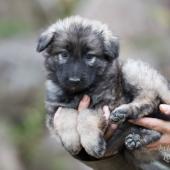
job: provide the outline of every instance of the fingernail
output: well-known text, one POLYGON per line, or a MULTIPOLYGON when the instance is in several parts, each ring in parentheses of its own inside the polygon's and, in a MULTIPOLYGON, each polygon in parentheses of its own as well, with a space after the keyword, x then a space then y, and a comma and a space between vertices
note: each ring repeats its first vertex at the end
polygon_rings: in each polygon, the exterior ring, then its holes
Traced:
POLYGON ((83 97, 83 101, 88 101, 89 99, 88 95, 84 95, 83 97))
POLYGON ((110 110, 109 109, 109 108, 106 104, 104 107, 103 105, 103 110, 106 111, 110 110))
POLYGON ((110 115, 109 107, 105 105, 104 107, 103 105, 103 109, 104 115, 107 121, 109 119, 110 115))
POLYGON ((161 111, 165 112, 166 113, 170 112, 170 106, 165 104, 161 104, 159 107, 161 111))

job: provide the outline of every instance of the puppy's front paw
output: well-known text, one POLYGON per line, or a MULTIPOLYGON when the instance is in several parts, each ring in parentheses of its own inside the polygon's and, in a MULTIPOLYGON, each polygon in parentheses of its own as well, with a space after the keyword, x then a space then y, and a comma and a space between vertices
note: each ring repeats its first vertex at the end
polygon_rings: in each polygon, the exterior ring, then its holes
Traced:
POLYGON ((105 125, 104 120, 104 118, 100 117, 100 115, 96 112, 92 110, 88 110, 88 109, 83 111, 79 114, 78 121, 78 131, 80 135, 80 137, 81 143, 84 148, 88 154, 96 158, 100 158, 103 157, 106 151, 106 144, 105 140, 103 136, 103 130, 105 125))
POLYGON ((133 133, 131 134, 129 134, 125 139, 125 144, 127 149, 132 150, 140 148, 142 146, 141 139, 140 135, 133 133))
POLYGON ((70 109, 62 108, 58 114, 54 116, 54 127, 55 131, 58 135, 62 143, 65 148, 70 154, 75 155, 79 153, 82 147, 80 143, 80 138, 77 129, 77 118, 78 114, 76 110, 72 109, 70 109))
POLYGON ((152 130, 143 128, 135 127, 130 130, 132 131, 125 139, 125 145, 127 148, 127 149, 131 150, 138 149, 144 147, 149 144, 154 142, 160 139, 161 135, 159 132, 152 130))
POLYGON ((111 122, 118 124, 119 124, 123 123, 126 119, 128 115, 130 107, 129 109, 128 105, 123 105, 121 106, 120 106, 113 111, 111 113, 110 118, 111 122))
POLYGON ((90 134, 89 133, 89 132, 85 134, 85 133, 81 135, 81 143, 84 148, 88 154, 96 158, 100 158, 104 156, 106 149, 106 143, 102 135, 100 135, 100 133, 96 131, 97 132, 94 132, 90 134))
POLYGON ((73 130, 67 130, 61 134, 60 135, 60 139, 65 149, 72 155, 77 155, 80 151, 82 147, 81 146, 78 134, 77 133, 72 131, 73 130))

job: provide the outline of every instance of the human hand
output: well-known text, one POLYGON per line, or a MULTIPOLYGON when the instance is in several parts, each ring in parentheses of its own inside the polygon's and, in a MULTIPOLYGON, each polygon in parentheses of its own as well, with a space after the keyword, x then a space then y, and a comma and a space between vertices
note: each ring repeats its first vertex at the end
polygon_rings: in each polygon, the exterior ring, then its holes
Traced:
MULTIPOLYGON (((134 120, 130 120, 131 123, 142 126, 146 128, 155 130, 163 134, 162 135, 162 136, 158 141, 148 145, 146 147, 151 150, 157 150, 162 148, 160 147, 163 147, 170 148, 170 122, 154 118, 139 118, 141 119, 134 120)), ((162 104, 161 103, 160 108, 159 106, 160 110, 163 114, 170 115, 170 105, 162 104)))

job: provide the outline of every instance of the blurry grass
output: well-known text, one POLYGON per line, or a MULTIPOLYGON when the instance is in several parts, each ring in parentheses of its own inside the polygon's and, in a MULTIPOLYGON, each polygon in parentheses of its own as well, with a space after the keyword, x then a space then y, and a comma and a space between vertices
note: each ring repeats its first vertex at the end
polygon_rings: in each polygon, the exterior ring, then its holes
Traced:
MULTIPOLYGON (((43 21, 49 22, 45 20, 44 15, 40 14, 43 15, 39 17, 39 21, 37 20, 35 20, 36 23, 30 23, 20 19, 19 21, 17 18, 13 19, 0 19, 0 38, 8 38, 17 35, 25 33, 28 33, 37 29, 41 26, 43 25, 37 23, 39 22, 45 22, 43 21)), ((55 18, 57 18, 61 17, 62 18, 71 15, 74 10, 76 6, 76 4, 81 0, 59 0, 60 4, 61 12, 61 14, 57 14, 56 12, 56 16, 54 13, 55 18)), ((46 25, 46 23, 42 24, 45 25, 46 25)))
POLYGON ((52 165, 53 166, 52 169, 63 170, 67 169, 66 168, 66 165, 68 164, 65 164, 63 158, 62 157, 60 158, 58 157, 56 161, 54 158, 52 165))
POLYGON ((60 0, 61 7, 63 8, 63 12, 61 16, 62 18, 63 16, 63 18, 68 16, 72 14, 75 9, 76 6, 80 0, 60 0))
POLYGON ((17 35, 22 33, 29 32, 32 30, 31 26, 27 23, 23 22, 25 21, 11 20, 0 20, 0 38, 6 38, 17 35))
POLYGON ((48 156, 49 151, 44 148, 40 148, 44 145, 42 145, 42 141, 44 140, 46 130, 45 123, 45 117, 46 113, 44 107, 43 97, 40 95, 41 96, 37 96, 37 100, 36 101, 32 107, 26 109, 22 114, 24 115, 21 122, 17 124, 14 124, 12 128, 10 128, 11 135, 16 146, 17 146, 18 150, 19 156, 26 170, 35 170, 39 169, 46 170, 46 169, 51 170, 62 170, 69 169, 69 166, 67 169, 67 164, 65 164, 63 159, 64 159, 62 155, 59 157, 55 155, 52 157, 53 154, 49 155, 48 156))
POLYGON ((20 156, 20 157, 28 169, 31 164, 33 155, 34 155, 34 151, 37 147, 42 139, 44 134, 45 124, 45 117, 44 104, 42 100, 42 96, 41 98, 39 97, 40 99, 38 100, 37 98, 37 102, 35 105, 30 108, 26 109, 27 110, 23 113, 21 113, 25 115, 24 116, 21 122, 17 124, 14 124, 12 128, 11 129, 11 136, 12 136, 15 143, 19 150, 20 156))

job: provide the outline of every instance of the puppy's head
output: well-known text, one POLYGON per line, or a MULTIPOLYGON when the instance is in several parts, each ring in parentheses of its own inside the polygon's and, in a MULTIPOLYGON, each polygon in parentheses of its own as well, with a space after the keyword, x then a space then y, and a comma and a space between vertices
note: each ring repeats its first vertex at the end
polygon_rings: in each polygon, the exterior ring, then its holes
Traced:
POLYGON ((51 26, 40 36, 37 47, 37 52, 43 52, 46 59, 45 63, 47 71, 52 75, 54 81, 58 83, 63 89, 74 92, 78 92, 86 89, 98 82, 105 73, 108 67, 112 65, 113 60, 117 58, 119 54, 119 45, 117 40, 108 29, 106 25, 100 24, 102 23, 95 21, 91 21, 77 16, 75 17, 70 17, 59 21, 51 26))

